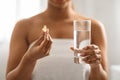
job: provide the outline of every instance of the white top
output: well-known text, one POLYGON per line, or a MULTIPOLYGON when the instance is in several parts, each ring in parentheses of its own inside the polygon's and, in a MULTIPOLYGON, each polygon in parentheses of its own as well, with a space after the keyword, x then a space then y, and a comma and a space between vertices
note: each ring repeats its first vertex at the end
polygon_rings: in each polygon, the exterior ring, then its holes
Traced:
POLYGON ((73 56, 73 51, 70 50, 70 47, 73 46, 73 40, 67 39, 54 39, 53 42, 52 48, 50 54, 50 56, 44 58, 39 60, 38 61, 35 67, 33 74, 33 80, 87 80, 87 79, 89 75, 89 65, 87 64, 75 64, 73 60, 74 54, 73 56))

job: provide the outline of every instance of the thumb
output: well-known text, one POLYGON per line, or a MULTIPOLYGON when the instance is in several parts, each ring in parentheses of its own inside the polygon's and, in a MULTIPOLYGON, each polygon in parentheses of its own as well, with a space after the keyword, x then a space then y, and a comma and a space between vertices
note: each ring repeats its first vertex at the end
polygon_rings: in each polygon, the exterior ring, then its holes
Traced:
POLYGON ((71 50, 74 51, 74 47, 70 47, 71 50))
POLYGON ((83 52, 82 49, 77 49, 73 47, 70 47, 71 50, 76 52, 79 53, 83 52))

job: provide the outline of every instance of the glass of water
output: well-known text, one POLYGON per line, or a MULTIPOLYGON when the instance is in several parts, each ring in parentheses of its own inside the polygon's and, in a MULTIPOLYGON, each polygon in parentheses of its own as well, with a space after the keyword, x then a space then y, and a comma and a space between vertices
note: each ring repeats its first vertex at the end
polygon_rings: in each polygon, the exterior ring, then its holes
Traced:
MULTIPOLYGON (((74 28, 74 48, 77 49, 81 49, 88 45, 90 45, 91 41, 91 20, 74 20, 73 24, 74 28)), ((81 63, 82 63, 82 57, 81 57, 79 52, 78 54, 75 50, 74 52, 74 63, 78 64, 81 63)))

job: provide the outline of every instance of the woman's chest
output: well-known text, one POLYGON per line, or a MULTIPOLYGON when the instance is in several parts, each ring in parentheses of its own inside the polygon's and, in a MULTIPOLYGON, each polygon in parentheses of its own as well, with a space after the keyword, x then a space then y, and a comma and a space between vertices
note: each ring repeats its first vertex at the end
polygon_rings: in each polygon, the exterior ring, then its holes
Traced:
MULTIPOLYGON (((73 24, 68 24, 58 23, 56 24, 46 24, 46 25, 49 30, 49 32, 52 38, 73 38, 73 24)), ((29 31, 28 36, 28 43, 30 44, 34 41, 40 37, 42 32, 41 33, 43 26, 44 25, 35 25, 31 27, 33 28, 29 31)))

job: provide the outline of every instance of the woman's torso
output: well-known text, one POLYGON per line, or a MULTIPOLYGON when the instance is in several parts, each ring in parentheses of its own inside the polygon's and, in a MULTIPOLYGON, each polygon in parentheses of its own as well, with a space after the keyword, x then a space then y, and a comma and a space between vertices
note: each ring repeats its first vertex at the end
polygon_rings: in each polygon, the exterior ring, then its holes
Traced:
POLYGON ((33 75, 32 80, 87 80, 87 79, 89 75, 89 65, 87 64, 75 64, 74 61, 74 57, 73 53, 70 49, 70 46, 73 45, 73 40, 71 39, 53 39, 53 43, 51 51, 50 50, 50 55, 47 57, 41 59, 37 61, 37 63, 33 72, 33 75))
MULTIPOLYGON (((68 38, 72 40, 58 40, 53 41, 53 44, 51 52, 49 57, 45 57, 45 58, 39 60, 37 63, 33 73, 33 80, 65 80, 84 80, 83 77, 84 72, 85 68, 86 65, 80 64, 76 65, 78 64, 73 63, 73 52, 69 50, 69 47, 72 46, 73 42, 72 39, 73 37, 73 20, 78 19, 80 18, 76 18, 60 21, 53 21, 47 20, 47 18, 43 19, 42 14, 40 16, 36 16, 30 19, 30 23, 33 23, 29 25, 27 39, 29 45, 33 42, 40 37, 42 28, 45 24, 49 29, 50 30, 50 34, 54 39, 56 38, 63 39, 68 38)), ((87 68, 88 70, 88 67, 87 68)))

